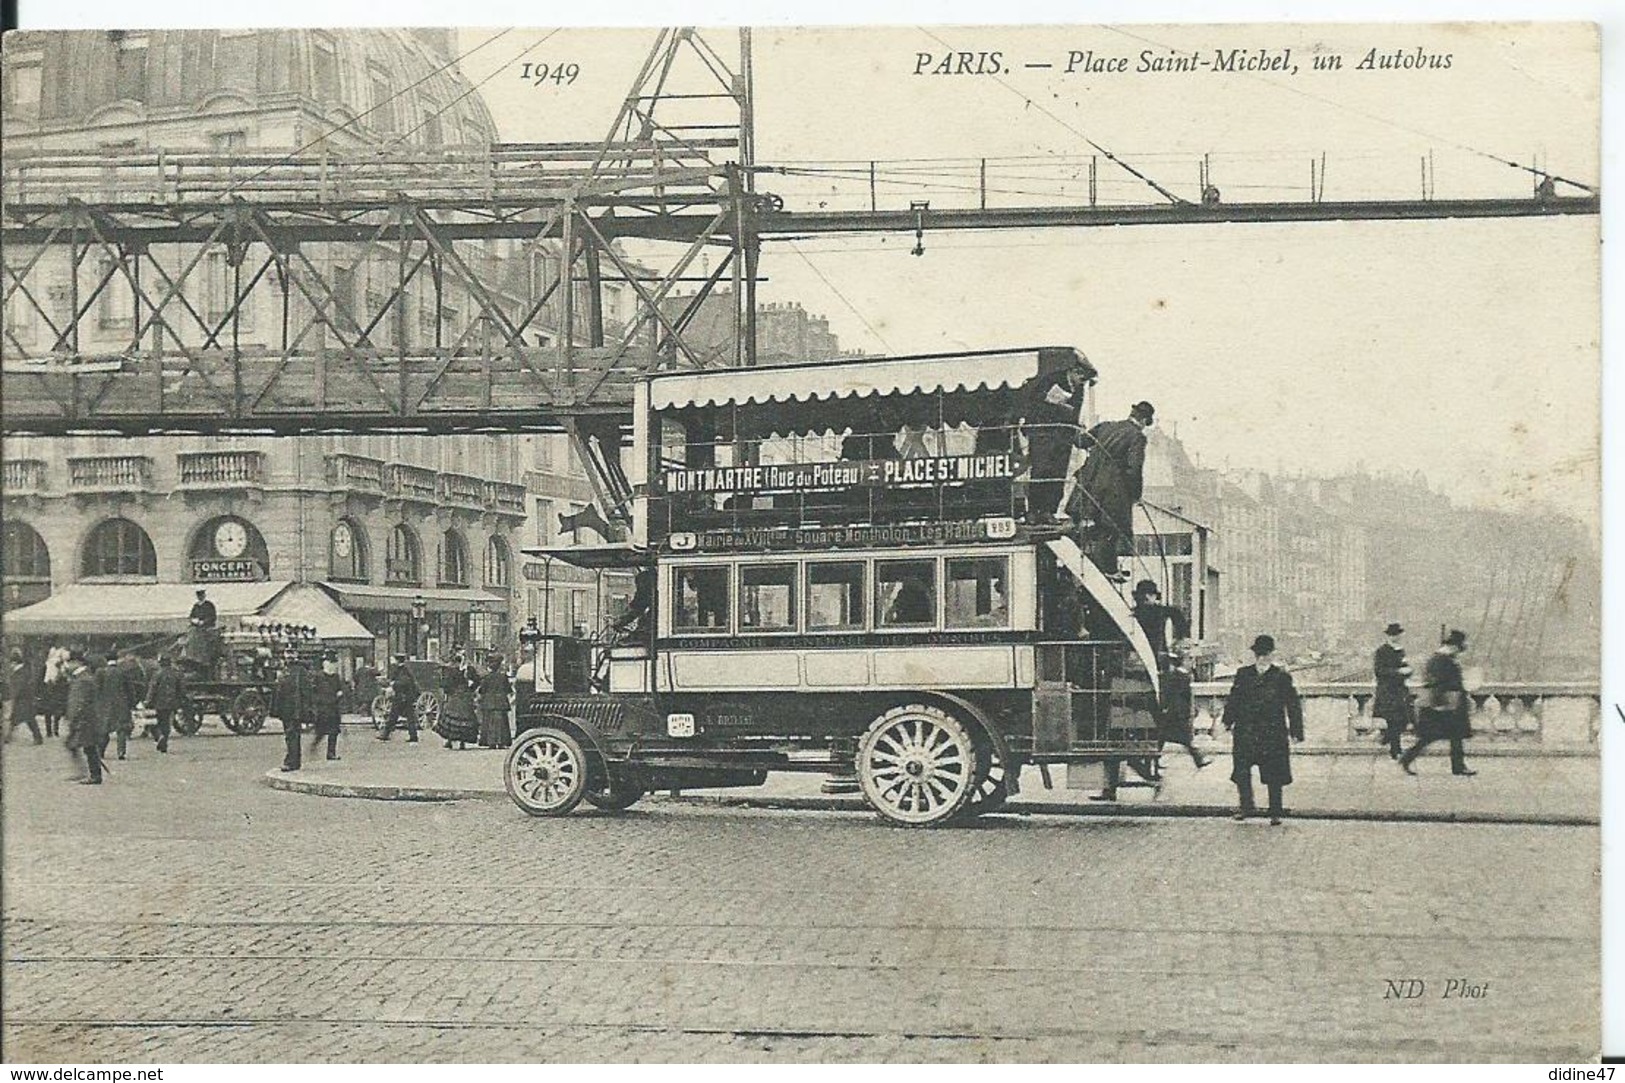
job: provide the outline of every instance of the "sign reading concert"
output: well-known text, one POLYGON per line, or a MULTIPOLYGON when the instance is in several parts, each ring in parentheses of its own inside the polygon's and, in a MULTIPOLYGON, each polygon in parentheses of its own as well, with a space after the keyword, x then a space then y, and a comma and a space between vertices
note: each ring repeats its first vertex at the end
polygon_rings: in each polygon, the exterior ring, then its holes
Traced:
POLYGON ((743 466, 669 469, 659 477, 664 493, 755 493, 954 484, 983 480, 1014 479, 1026 465, 1010 451, 997 453, 874 460, 771 464, 743 466))

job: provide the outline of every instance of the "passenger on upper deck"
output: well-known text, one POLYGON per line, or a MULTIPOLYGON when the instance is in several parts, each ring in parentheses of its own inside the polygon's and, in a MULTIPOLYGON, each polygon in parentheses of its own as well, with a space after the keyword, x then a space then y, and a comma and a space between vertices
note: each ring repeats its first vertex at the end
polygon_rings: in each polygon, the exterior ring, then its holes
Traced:
POLYGON ((1133 510, 1143 494, 1143 473, 1147 438, 1144 432, 1154 424, 1154 407, 1148 402, 1135 403, 1128 419, 1101 423, 1080 438, 1080 446, 1090 449, 1088 458, 1078 470, 1067 510, 1077 529, 1080 543, 1089 557, 1109 577, 1122 581, 1125 577, 1117 570, 1118 557, 1133 555, 1133 510))
POLYGON ((1097 370, 1081 353, 1065 369, 1036 377, 1021 388, 1021 412, 1026 422, 1031 470, 1028 518, 1031 523, 1054 523, 1065 483, 1068 461, 1073 447, 1084 435, 1078 423, 1086 390, 1098 376, 1097 370))

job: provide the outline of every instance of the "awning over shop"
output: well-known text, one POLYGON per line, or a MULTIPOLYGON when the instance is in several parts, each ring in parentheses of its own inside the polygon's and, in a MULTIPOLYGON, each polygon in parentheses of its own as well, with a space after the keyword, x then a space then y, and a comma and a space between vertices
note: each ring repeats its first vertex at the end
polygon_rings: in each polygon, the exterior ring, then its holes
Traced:
MULTIPOLYGON (((41 602, 5 613, 3 626, 7 634, 78 636, 181 633, 188 628, 188 614, 195 599, 196 584, 114 584, 81 582, 69 585, 41 602)), ((258 613, 291 585, 288 581, 207 584, 204 588, 216 608, 218 625, 229 629, 242 617, 258 613)))
POLYGON ((1067 367, 1078 353, 1068 346, 826 362, 822 363, 659 375, 650 379, 651 408, 658 410, 725 404, 796 402, 865 396, 1020 387, 1034 376, 1067 367))
POLYGON ((473 588, 431 588, 389 587, 360 584, 325 582, 318 585, 347 609, 410 612, 415 599, 422 597, 425 604, 425 612, 471 612, 477 600, 487 612, 505 612, 508 607, 508 599, 473 588))
POLYGON ((317 639, 327 643, 372 643, 374 635, 342 608, 324 591, 308 584, 294 584, 273 599, 256 618, 259 622, 303 625, 315 628, 317 639))

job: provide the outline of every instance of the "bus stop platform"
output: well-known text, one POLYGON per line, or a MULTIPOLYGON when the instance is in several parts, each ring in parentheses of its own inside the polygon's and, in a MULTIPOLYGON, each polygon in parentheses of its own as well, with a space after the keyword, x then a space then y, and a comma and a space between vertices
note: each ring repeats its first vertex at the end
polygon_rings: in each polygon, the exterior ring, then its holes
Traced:
MULTIPOLYGON (((1429 754, 1416 761, 1417 777, 1407 775, 1381 750, 1368 755, 1302 753, 1293 755, 1294 783, 1285 790, 1288 817, 1337 820, 1592 825, 1600 823, 1600 762, 1592 756, 1473 756, 1469 742, 1469 766, 1478 772, 1473 777, 1453 777, 1446 756, 1429 754)), ((264 780, 275 789, 331 798, 419 801, 486 799, 508 801, 502 782, 504 751, 483 749, 447 750, 431 734, 412 745, 399 733, 384 743, 367 732, 346 728, 338 762, 307 754, 299 772, 268 771, 264 780)), ((1039 769, 1030 766, 1022 773, 1020 793, 1005 806, 1004 814, 1157 817, 1220 817, 1235 812, 1229 757, 1221 755, 1200 772, 1181 751, 1165 755, 1161 788, 1123 786, 1117 802, 1089 801, 1091 790, 1067 789, 1064 767, 1050 767, 1054 789, 1046 789, 1039 769)), ((858 794, 831 795, 822 792, 825 775, 775 772, 762 787, 653 793, 644 801, 730 807, 857 811, 866 807, 858 794)))

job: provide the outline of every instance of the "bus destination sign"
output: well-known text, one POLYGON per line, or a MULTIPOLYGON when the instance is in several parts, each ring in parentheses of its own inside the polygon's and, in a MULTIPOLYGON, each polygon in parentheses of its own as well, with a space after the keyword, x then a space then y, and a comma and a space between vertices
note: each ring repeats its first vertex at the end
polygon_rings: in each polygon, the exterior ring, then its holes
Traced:
POLYGON ((902 487, 918 485, 958 484, 987 480, 1012 480, 1025 469, 1025 461, 1011 452, 873 460, 772 464, 745 466, 667 469, 659 478, 664 493, 755 493, 902 487))
POLYGON ((708 552, 763 550, 792 550, 972 543, 1013 538, 1015 532, 1013 522, 1007 518, 943 521, 887 525, 780 527, 745 527, 705 530, 671 537, 670 544, 674 550, 708 552))

